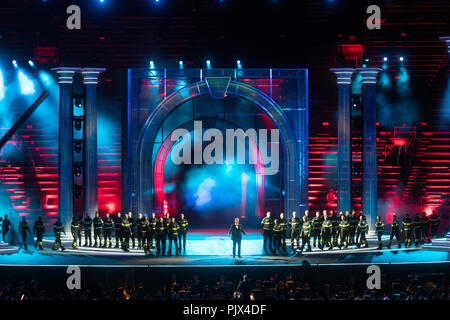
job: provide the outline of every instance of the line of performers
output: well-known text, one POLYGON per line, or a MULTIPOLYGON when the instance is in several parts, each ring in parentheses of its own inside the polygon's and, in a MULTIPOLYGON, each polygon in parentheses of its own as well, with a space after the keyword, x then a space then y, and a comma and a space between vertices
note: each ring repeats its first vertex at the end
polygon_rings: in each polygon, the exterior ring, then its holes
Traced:
MULTIPOLYGON (((73 217, 71 224, 71 232, 73 239, 72 248, 77 249, 82 242, 82 230, 84 234, 84 247, 95 247, 112 248, 113 244, 113 236, 115 239, 115 244, 114 248, 121 248, 124 252, 129 252, 130 247, 135 248, 137 239, 137 249, 143 249, 148 256, 156 248, 156 255, 165 255, 168 246, 167 254, 172 254, 172 243, 174 246, 175 254, 178 255, 186 251, 186 236, 190 225, 182 212, 178 220, 172 217, 168 213, 163 217, 158 218, 154 212, 150 218, 143 214, 139 214, 137 220, 133 219, 131 212, 122 216, 119 212, 114 219, 108 212, 103 220, 97 212, 93 220, 88 214, 85 218, 78 215, 73 217), (92 234, 94 237, 94 243, 92 246, 92 234)), ((55 236, 55 240, 52 250, 65 250, 61 240, 61 235, 66 233, 59 217, 53 227, 53 231, 55 236)), ((42 219, 40 216, 33 226, 33 232, 36 236, 35 248, 43 249, 42 245, 45 229, 42 219)), ((19 225, 19 232, 22 236, 23 244, 26 251, 27 249, 27 234, 31 231, 24 216, 19 225)))
MULTIPOLYGON (((330 216, 325 209, 322 215, 317 211, 315 217, 311 219, 307 209, 301 220, 294 211, 288 222, 282 213, 275 220, 269 211, 261 222, 264 240, 264 251, 276 254, 287 254, 286 241, 288 226, 290 230, 291 249, 302 252, 305 248, 307 252, 311 252, 311 237, 313 241, 313 246, 323 250, 327 248, 331 251, 335 246, 340 249, 355 245, 358 249, 362 246, 368 247, 368 242, 366 237, 369 227, 366 218, 363 214, 357 216, 355 212, 343 214, 331 211, 330 216)), ((390 229, 390 239, 387 247, 390 248, 395 237, 399 249, 403 241, 406 247, 411 247, 414 239, 415 248, 424 243, 426 238, 431 244, 431 238, 437 236, 440 219, 438 215, 434 212, 428 219, 424 211, 421 216, 417 211, 413 219, 407 213, 401 222, 394 214, 390 229)), ((385 225, 380 216, 377 217, 374 227, 378 242, 378 249, 382 250, 382 236, 385 230, 385 225)))

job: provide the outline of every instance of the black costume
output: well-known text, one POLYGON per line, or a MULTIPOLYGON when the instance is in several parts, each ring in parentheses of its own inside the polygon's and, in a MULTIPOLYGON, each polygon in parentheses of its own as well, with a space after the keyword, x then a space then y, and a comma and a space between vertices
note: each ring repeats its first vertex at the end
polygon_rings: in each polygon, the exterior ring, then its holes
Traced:
POLYGON ((186 239, 187 233, 189 226, 188 220, 184 218, 185 219, 180 219, 178 223, 180 228, 179 229, 178 235, 179 239, 179 244, 180 250, 186 251, 186 239))
POLYGON ((123 217, 121 225, 122 226, 121 230, 122 240, 122 246, 121 246, 123 251, 127 252, 129 251, 130 243, 130 237, 132 233, 131 227, 132 225, 130 221, 130 220, 125 217, 123 217))
POLYGON ((294 217, 290 219, 289 224, 291 231, 291 247, 294 251, 295 241, 297 244, 297 249, 301 248, 300 247, 299 238, 300 240, 300 233, 302 225, 300 218, 296 217, 294 219, 294 217))
POLYGON ((328 219, 326 220, 324 220, 322 224, 321 234, 322 244, 321 248, 323 251, 324 247, 328 247, 330 251, 332 248, 333 250, 332 235, 332 221, 328 219))
MULTIPOLYGON (((78 217, 74 217, 72 218, 71 227, 71 233, 73 238, 72 247, 74 249, 76 249, 78 245, 77 244, 77 240, 79 236, 80 232, 80 221, 78 217)), ((81 243, 81 234, 80 236, 80 245, 81 243)))
POLYGON ((24 220, 22 220, 19 224, 19 233, 21 234, 22 238, 23 245, 25 250, 28 250, 27 245, 27 233, 30 232, 30 229, 26 221, 24 220))
POLYGON ((178 255, 179 253, 178 234, 179 230, 179 226, 177 222, 170 222, 168 227, 169 247, 168 254, 171 254, 172 252, 172 243, 174 243, 175 249, 175 254, 178 255))
POLYGON ((264 217, 261 222, 261 225, 263 229, 263 233, 264 249, 265 251, 268 247, 272 251, 273 231, 273 227, 274 223, 272 218, 264 217))
POLYGON ((96 247, 99 245, 101 248, 102 246, 102 240, 103 224, 103 220, 99 217, 95 217, 93 221, 94 229, 94 247, 96 247), (98 243, 97 241, 98 239, 98 243))
POLYGON ((368 242, 366 238, 366 236, 368 229, 368 225, 366 220, 363 220, 358 223, 357 230, 358 235, 357 242, 356 244, 358 248, 364 243, 365 247, 368 247, 368 242))
POLYGON ((36 249, 39 245, 39 249, 42 250, 43 248, 42 246, 43 242, 42 242, 45 229, 44 225, 41 219, 41 217, 39 217, 37 221, 36 220, 33 226, 33 233, 36 234, 36 238, 35 247, 36 249))
POLYGON ((405 247, 410 247, 412 244, 412 235, 413 225, 413 221, 408 215, 402 222, 405 235, 405 247))
POLYGON ((10 220, 9 220, 6 215, 4 219, 3 218, 2 228, 2 232, 3 242, 6 242, 7 233, 9 232, 11 224, 10 220))
POLYGON ((157 221, 155 228, 156 232, 156 244, 157 254, 159 255, 163 255, 165 254, 166 246, 167 230, 165 221, 157 221))
POLYGON ((312 226, 310 221, 308 220, 307 220, 303 222, 301 233, 300 235, 302 240, 302 244, 300 249, 301 253, 304 249, 306 244, 307 248, 307 252, 311 251, 311 245, 310 241, 311 233, 312 226))
POLYGON ((382 235, 384 231, 385 227, 384 228, 384 223, 381 221, 376 221, 375 226, 376 233, 377 235, 378 245, 378 249, 382 249, 382 235))
POLYGON ((104 239, 104 243, 103 247, 107 247, 112 248, 112 231, 114 223, 111 217, 105 217, 104 221, 103 222, 103 226, 104 232, 103 230, 104 239))
POLYGON ((233 258, 235 258, 236 252, 236 246, 238 250, 238 257, 241 257, 241 246, 242 234, 246 235, 247 234, 244 230, 241 224, 232 224, 230 227, 228 234, 230 235, 231 233, 231 238, 233 242, 233 258))
POLYGON ((88 246, 88 241, 89 243, 89 247, 93 246, 92 245, 92 223, 93 223, 91 218, 88 216, 86 216, 83 221, 84 234, 85 238, 85 242, 84 247, 88 246))
POLYGON ((115 248, 117 248, 121 247, 122 243, 122 217, 116 217, 114 221, 115 239, 115 248))
POLYGON ((61 221, 57 220, 55 224, 54 225, 54 229, 55 241, 53 246, 53 250, 57 250, 59 246, 63 252, 65 249, 62 243, 61 238, 61 233, 64 233, 65 235, 65 231, 61 221))
POLYGON ((322 222, 323 222, 321 217, 317 217, 317 216, 313 218, 312 223, 312 231, 311 235, 313 238, 313 246, 316 247, 320 247, 322 246, 321 239, 321 234, 322 222))
POLYGON ((399 220, 393 220, 391 225, 390 238, 388 246, 388 248, 390 248, 392 243, 393 238, 395 237, 398 245, 398 248, 401 248, 400 232, 400 225, 398 221, 399 220))

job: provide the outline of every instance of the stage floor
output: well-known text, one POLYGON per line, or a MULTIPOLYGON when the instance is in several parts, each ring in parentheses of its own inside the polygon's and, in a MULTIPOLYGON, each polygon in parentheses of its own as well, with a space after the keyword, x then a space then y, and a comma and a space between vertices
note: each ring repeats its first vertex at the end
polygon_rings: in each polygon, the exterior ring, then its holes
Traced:
MULTIPOLYGON (((160 267, 249 266, 291 266, 302 265, 306 259, 310 264, 323 265, 368 264, 399 264, 432 263, 450 263, 450 252, 444 249, 428 248, 413 248, 391 249, 376 250, 377 244, 375 239, 369 239, 369 248, 352 248, 340 250, 336 249, 330 251, 313 248, 313 252, 297 255, 289 249, 288 255, 275 255, 264 253, 262 246, 263 239, 260 232, 256 230, 248 231, 249 235, 242 240, 242 259, 232 259, 232 243, 225 230, 213 230, 196 230, 189 233, 187 241, 187 251, 181 256, 145 256, 143 250, 131 249, 130 253, 126 253, 119 249, 81 247, 74 251, 68 243, 69 239, 65 240, 66 251, 62 252, 50 250, 52 239, 46 239, 45 249, 41 251, 34 249, 31 243, 29 252, 21 249, 18 253, 0 255, 0 266, 62 266, 73 265, 99 267, 109 266, 160 267)), ((383 241, 386 245, 388 237, 384 236, 383 241)), ((287 242, 289 248, 289 238, 287 242)))

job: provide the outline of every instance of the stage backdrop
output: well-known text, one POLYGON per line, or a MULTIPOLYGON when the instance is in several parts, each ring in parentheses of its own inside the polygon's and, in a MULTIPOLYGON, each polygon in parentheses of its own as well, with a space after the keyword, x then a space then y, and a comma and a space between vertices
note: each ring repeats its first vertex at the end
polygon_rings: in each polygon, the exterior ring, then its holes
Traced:
MULTIPOLYGON (((122 133, 122 211, 131 211, 135 214, 156 212, 158 216, 168 212, 174 216, 183 211, 195 225, 211 226, 222 225, 236 216, 255 222, 269 209, 277 214, 284 211, 289 217, 293 210, 302 215, 307 208, 308 187, 308 71, 303 69, 128 69, 127 101, 124 105, 122 133), (184 138, 182 142, 172 142, 171 135, 176 129, 185 129, 193 138, 195 123, 202 125, 202 133, 209 129, 216 129, 223 133, 225 143, 227 130, 267 129, 269 143, 272 137, 271 129, 279 129, 279 165, 275 174, 268 174, 268 168, 257 163, 236 164, 228 163, 208 165, 204 163, 175 165, 171 159, 172 152, 177 143, 188 143, 184 138)), ((203 151, 210 142, 204 140, 200 145, 203 151)), ((259 142, 246 141, 247 152, 250 145, 259 142)), ((257 157, 261 157, 261 151, 257 148, 257 157)), ((191 145, 193 151, 194 145, 193 139, 191 145)))

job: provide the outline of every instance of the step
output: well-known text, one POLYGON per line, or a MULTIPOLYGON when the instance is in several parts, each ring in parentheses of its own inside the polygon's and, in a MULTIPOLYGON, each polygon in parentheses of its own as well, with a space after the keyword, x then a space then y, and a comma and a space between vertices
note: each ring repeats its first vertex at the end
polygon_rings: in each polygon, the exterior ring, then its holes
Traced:
POLYGON ((0 254, 10 254, 15 253, 19 251, 19 248, 15 247, 10 247, 8 243, 0 243, 0 254))

